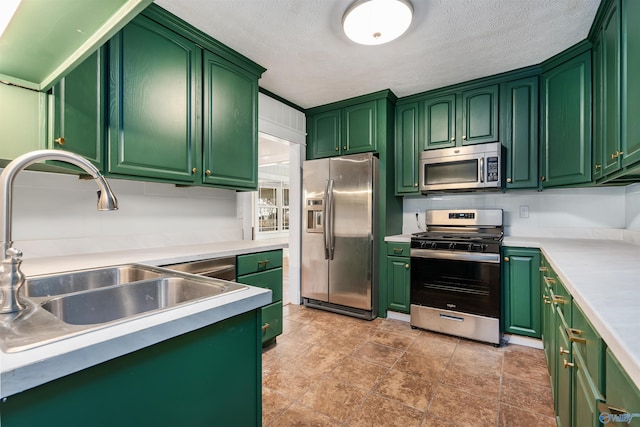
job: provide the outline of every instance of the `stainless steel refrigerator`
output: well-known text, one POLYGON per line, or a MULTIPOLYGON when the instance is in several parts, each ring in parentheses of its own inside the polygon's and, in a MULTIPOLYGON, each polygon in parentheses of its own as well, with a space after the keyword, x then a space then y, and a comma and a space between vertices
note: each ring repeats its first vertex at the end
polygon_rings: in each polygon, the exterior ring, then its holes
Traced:
POLYGON ((378 159, 370 153, 312 160, 303 162, 303 221, 302 244, 302 298, 305 305, 372 320, 377 314, 377 275, 373 267, 377 249, 375 227, 378 172, 378 159))

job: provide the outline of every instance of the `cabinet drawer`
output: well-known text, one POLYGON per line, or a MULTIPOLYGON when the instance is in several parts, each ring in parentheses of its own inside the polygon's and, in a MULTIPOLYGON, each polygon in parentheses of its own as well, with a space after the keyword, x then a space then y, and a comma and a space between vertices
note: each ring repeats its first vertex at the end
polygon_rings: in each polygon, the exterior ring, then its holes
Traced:
POLYGON ((604 343, 578 306, 574 303, 572 311, 572 337, 574 337, 573 348, 579 352, 585 365, 585 369, 593 382, 601 393, 604 393, 604 343))
POLYGON ((281 301, 269 305, 262 308, 262 343, 282 333, 282 302, 281 301))
POLYGON ((239 276, 267 270, 279 267, 282 267, 282 250, 276 250, 274 251, 270 251, 237 256, 237 275, 239 276))
POLYGON ((272 302, 279 301, 282 299, 282 267, 266 271, 240 276, 237 278, 237 282, 253 286, 271 289, 272 291, 272 302))
POLYGON ((387 242, 387 255, 398 256, 403 256, 407 257, 410 256, 410 243, 387 242))
POLYGON ((602 402, 603 398, 596 385, 592 380, 583 357, 578 347, 573 342, 573 388, 572 423, 574 426, 595 427, 601 425, 598 420, 600 413, 598 409, 599 403, 602 402))

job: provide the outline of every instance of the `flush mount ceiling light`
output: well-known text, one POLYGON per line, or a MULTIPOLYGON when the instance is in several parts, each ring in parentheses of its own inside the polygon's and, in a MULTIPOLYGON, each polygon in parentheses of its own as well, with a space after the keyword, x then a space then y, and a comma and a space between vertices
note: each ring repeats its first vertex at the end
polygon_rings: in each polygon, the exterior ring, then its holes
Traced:
POLYGON ((387 43, 401 36, 409 27, 411 23, 413 10, 411 3, 407 0, 357 0, 348 8, 343 17, 343 26, 345 34, 354 42, 365 45, 377 45, 387 43))

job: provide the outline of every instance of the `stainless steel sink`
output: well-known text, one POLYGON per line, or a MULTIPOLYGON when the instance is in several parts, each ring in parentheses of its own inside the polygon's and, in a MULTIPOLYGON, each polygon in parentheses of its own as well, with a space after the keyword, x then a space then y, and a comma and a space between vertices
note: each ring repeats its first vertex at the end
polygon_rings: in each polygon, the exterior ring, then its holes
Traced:
POLYGON ((218 295, 228 292, 234 288, 245 288, 234 283, 224 284, 207 284, 180 277, 163 278, 143 281, 55 298, 43 303, 42 307, 67 324, 78 325, 98 324, 126 318, 154 310, 169 308, 188 302, 218 295))
POLYGON ((26 308, 18 313, 0 314, 0 347, 5 352, 17 352, 135 319, 162 311, 243 290, 248 286, 229 281, 199 276, 141 264, 127 264, 115 266, 29 277, 21 291, 20 299, 26 308))
POLYGON ((160 277, 164 273, 153 267, 136 264, 118 265, 117 266, 84 270, 41 276, 36 276, 26 279, 23 290, 25 297, 39 298, 66 294, 84 291, 160 277))

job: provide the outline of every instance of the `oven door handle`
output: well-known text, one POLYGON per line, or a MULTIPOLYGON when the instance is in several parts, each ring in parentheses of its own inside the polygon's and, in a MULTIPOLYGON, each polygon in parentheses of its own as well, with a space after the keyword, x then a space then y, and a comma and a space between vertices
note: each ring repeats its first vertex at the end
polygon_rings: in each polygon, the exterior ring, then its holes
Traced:
POLYGON ((451 252, 447 251, 425 249, 418 249, 412 248, 409 255, 413 258, 423 258, 440 259, 451 260, 470 261, 490 263, 500 263, 500 254, 484 253, 451 252))

